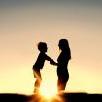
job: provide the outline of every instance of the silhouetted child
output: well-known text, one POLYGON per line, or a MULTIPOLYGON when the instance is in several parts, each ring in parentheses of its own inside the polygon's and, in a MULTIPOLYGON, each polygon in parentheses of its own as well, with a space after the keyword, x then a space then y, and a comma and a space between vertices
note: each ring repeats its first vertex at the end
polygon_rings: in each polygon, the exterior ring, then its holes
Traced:
POLYGON ((50 64, 56 65, 58 63, 56 63, 46 54, 48 47, 47 49, 47 44, 44 42, 39 42, 38 45, 38 49, 40 52, 38 56, 37 60, 33 66, 33 70, 34 76, 36 79, 34 86, 35 86, 34 92, 39 92, 39 90, 41 83, 42 78, 41 77, 41 73, 40 72, 44 65, 45 60, 50 61, 50 64))

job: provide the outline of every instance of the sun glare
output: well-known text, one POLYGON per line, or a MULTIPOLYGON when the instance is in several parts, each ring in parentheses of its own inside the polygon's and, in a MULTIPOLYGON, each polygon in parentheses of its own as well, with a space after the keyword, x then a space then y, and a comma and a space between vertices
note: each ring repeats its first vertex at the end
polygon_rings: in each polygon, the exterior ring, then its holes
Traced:
POLYGON ((51 87, 51 85, 47 85, 43 84, 40 89, 40 95, 44 97, 41 99, 47 100, 44 102, 63 102, 63 99, 59 96, 57 92, 57 88, 52 85, 51 87))
POLYGON ((46 84, 42 83, 40 90, 41 95, 48 99, 52 98, 53 97, 57 94, 57 87, 53 86, 55 85, 44 83, 46 84))

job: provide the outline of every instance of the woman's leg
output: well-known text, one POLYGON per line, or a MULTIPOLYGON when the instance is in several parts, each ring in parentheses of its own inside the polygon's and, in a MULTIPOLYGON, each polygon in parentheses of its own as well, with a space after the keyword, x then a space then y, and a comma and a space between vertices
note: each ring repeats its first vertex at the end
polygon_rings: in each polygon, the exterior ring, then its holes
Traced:
POLYGON ((59 79, 57 83, 58 92, 61 91, 65 90, 66 84, 66 82, 64 82, 62 83, 59 79))
POLYGON ((68 78, 59 77, 57 82, 57 86, 58 92, 60 91, 64 91, 65 90, 68 79, 68 78))

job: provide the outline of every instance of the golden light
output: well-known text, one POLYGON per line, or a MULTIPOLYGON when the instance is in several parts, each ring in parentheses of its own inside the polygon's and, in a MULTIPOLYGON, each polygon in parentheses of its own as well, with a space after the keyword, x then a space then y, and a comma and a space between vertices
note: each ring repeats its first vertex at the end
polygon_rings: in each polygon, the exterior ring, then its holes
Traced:
POLYGON ((56 96, 57 92, 57 87, 56 86, 51 84, 52 83, 47 84, 49 83, 42 83, 40 90, 40 94, 46 98, 49 99, 54 98, 52 97, 56 96))
POLYGON ((43 83, 41 86, 40 90, 40 94, 42 97, 40 101, 41 102, 63 102, 63 99, 59 96, 61 95, 58 95, 57 91, 57 87, 53 86, 55 85, 43 83))

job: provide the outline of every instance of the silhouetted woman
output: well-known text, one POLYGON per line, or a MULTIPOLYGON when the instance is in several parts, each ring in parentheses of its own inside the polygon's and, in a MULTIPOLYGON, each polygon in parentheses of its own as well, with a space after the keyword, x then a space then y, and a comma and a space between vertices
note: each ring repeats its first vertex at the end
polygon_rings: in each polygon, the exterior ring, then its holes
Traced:
POLYGON ((50 64, 55 65, 57 64, 46 54, 48 47, 47 49, 47 44, 44 42, 39 42, 38 45, 38 49, 40 52, 38 56, 37 60, 33 66, 33 70, 34 76, 36 79, 34 86, 35 87, 34 92, 37 92, 38 94, 41 83, 42 78, 41 77, 41 71, 40 73, 41 69, 43 69, 44 64, 46 60, 51 62, 50 63, 50 64))
POLYGON ((71 53, 68 41, 67 39, 62 39, 60 40, 59 41, 59 45, 58 43, 59 48, 61 51, 61 52, 57 60, 58 64, 57 69, 57 74, 58 78, 57 85, 58 91, 65 90, 66 85, 69 78, 68 68, 67 70, 68 63, 71 58, 71 53))

